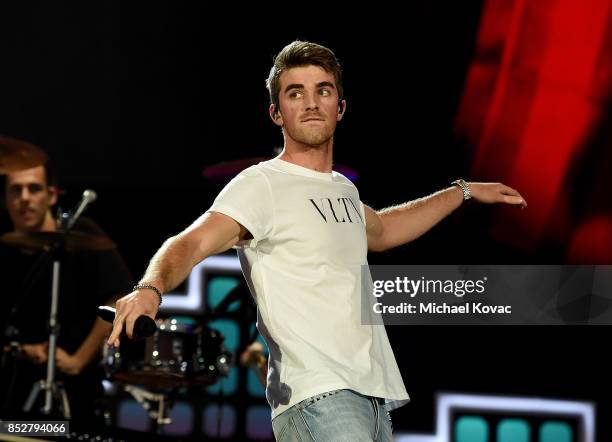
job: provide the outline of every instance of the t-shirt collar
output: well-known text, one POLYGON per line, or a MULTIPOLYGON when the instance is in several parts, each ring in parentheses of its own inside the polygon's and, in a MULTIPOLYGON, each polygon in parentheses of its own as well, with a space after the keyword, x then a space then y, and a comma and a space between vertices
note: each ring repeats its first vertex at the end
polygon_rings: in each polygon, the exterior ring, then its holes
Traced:
POLYGON ((328 181, 333 181, 334 175, 337 174, 333 171, 330 173, 320 172, 292 163, 286 161, 276 157, 267 162, 274 167, 287 172, 298 175, 328 181))

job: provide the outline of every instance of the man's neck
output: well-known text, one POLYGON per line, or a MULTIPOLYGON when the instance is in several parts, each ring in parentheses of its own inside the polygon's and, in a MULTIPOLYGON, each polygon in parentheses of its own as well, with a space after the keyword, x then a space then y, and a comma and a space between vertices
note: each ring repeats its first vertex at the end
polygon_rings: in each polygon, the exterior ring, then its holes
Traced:
POLYGON ((327 173, 331 173, 333 160, 333 139, 323 145, 314 147, 293 143, 286 143, 281 153, 278 158, 283 160, 318 172, 327 173))
POLYGON ((57 230, 57 226, 55 218, 52 215, 50 211, 47 211, 45 218, 42 225, 40 229, 40 231, 49 232, 53 232, 57 230))

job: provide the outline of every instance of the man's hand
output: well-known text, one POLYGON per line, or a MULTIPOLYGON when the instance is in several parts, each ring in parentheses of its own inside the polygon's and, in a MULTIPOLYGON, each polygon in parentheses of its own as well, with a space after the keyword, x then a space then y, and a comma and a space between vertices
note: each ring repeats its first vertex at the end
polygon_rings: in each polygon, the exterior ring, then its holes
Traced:
POLYGON ((159 305, 159 299, 156 293, 149 289, 139 289, 123 297, 116 302, 116 314, 111 333, 107 341, 108 344, 117 347, 120 343, 119 337, 124 327, 128 337, 132 339, 134 323, 139 316, 145 315, 155 319, 159 305))
POLYGON ((85 361, 82 360, 75 354, 72 355, 67 353, 63 348, 57 347, 56 354, 56 366, 63 372, 70 375, 77 375, 81 372, 85 365, 85 361))
POLYGON ((247 347, 244 351, 240 356, 240 364, 247 367, 254 365, 262 367, 266 366, 267 360, 263 352, 264 350, 263 346, 260 342, 256 341, 247 347))
POLYGON ((470 182, 469 185, 471 195, 474 200, 483 203, 504 203, 513 205, 517 205, 523 208, 527 207, 527 204, 524 198, 514 189, 501 183, 486 183, 470 182))
POLYGON ((263 346, 259 341, 255 341, 246 348, 244 352, 240 356, 240 364, 253 370, 263 387, 266 387, 267 383, 267 360, 263 353, 263 346))
POLYGON ((48 358, 48 342, 36 344, 25 344, 21 345, 21 349, 24 355, 34 362, 41 364, 46 362, 48 358))

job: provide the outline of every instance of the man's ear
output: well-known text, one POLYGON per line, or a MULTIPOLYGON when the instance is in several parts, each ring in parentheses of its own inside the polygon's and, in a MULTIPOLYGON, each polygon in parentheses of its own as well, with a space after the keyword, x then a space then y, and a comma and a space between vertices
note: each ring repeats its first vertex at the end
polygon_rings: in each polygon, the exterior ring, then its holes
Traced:
POLYGON ((284 123, 283 122, 282 115, 279 108, 278 111, 276 107, 272 102, 269 107, 269 114, 274 123, 275 124, 282 127, 284 123))
POLYGON ((48 191, 50 198, 49 206, 54 206, 57 202, 59 192, 57 187, 55 186, 50 186, 48 187, 48 191))
POLYGON ((347 103, 345 99, 344 99, 339 102, 339 105, 337 119, 338 122, 341 121, 346 111, 347 105, 347 103))

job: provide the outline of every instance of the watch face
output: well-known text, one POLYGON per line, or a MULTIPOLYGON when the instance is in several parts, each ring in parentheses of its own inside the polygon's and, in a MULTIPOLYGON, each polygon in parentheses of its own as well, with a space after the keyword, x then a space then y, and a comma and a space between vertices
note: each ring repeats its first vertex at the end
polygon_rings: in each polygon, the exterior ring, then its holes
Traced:
POLYGON ((452 182, 451 184, 456 186, 460 188, 462 190, 463 194, 463 200, 467 200, 471 198, 471 196, 469 188, 467 184, 463 179, 459 179, 452 182))

